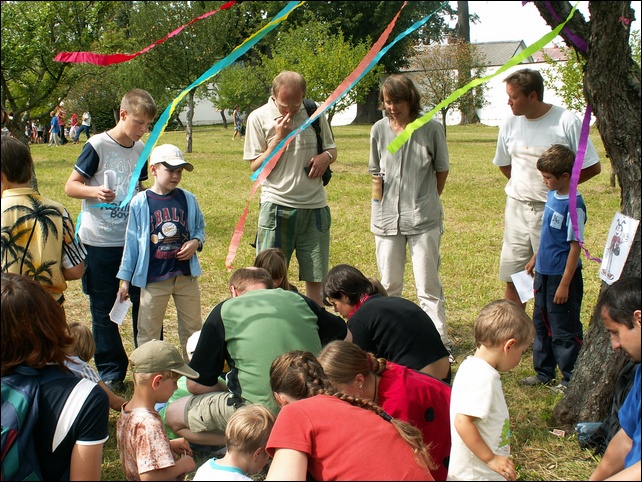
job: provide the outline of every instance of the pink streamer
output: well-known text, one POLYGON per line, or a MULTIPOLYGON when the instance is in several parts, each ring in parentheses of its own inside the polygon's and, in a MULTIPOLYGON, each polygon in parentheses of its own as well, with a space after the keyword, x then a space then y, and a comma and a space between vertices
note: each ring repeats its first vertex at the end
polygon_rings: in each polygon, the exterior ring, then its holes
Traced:
POLYGON ((133 54, 120 53, 110 54, 102 54, 90 52, 62 52, 56 55, 54 60, 59 62, 80 63, 88 63, 101 66, 106 66, 126 62, 142 54, 147 52, 156 46, 164 42, 168 39, 178 34, 185 28, 200 20, 204 19, 213 15, 218 12, 229 8, 237 2, 235 1, 229 1, 216 10, 208 12, 192 20, 186 24, 173 31, 161 39, 140 51, 133 54))
MULTIPOLYGON (((243 234, 251 200, 261 183, 266 179, 289 144, 296 136, 292 136, 286 142, 264 167, 255 182, 252 188, 245 208, 236 226, 231 240, 226 259, 226 266, 228 270, 232 271, 232 263, 236 255, 239 244, 243 234)), ((381 49, 387 40, 402 10, 408 4, 405 1, 400 9, 368 53, 353 71, 317 109, 312 117, 319 113, 340 96, 351 84, 367 67, 381 49)))

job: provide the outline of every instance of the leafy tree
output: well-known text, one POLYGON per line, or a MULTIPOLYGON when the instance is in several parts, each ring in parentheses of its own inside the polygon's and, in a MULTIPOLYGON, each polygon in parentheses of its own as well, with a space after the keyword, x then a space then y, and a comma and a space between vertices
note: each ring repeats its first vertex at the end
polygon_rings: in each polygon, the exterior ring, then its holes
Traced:
MULTIPOLYGON (((418 88, 428 102, 428 108, 432 109, 447 98, 458 89, 469 83, 472 79, 484 77, 485 69, 474 45, 466 42, 456 41, 448 45, 431 45, 421 50, 414 58, 416 64, 417 72, 413 75, 418 88), (477 65, 466 75, 459 75, 458 70, 461 65, 470 66, 477 65)), ((482 108, 485 102, 484 97, 485 84, 482 84, 468 91, 471 95, 469 99, 460 98, 440 109, 445 132, 448 111, 455 108, 462 110, 462 106, 472 101, 472 108, 482 108)))
MULTIPOLYGON (((633 56, 630 43, 630 23, 621 22, 622 18, 634 18, 635 14, 629 1, 606 2, 602 1, 589 1, 590 22, 577 10, 561 34, 567 46, 574 49, 586 62, 583 86, 584 94, 596 117, 596 123, 607 154, 617 175, 621 192, 621 213, 639 219, 641 208, 640 178, 641 168, 640 65, 633 56), (586 52, 575 46, 568 32, 588 40, 588 48, 586 52)), ((594 312, 571 381, 564 397, 554 409, 554 416, 559 422, 570 425, 580 421, 596 421, 604 419, 610 410, 615 382, 627 358, 621 351, 614 352, 611 347, 609 334, 605 331, 599 312, 594 312)), ((542 18, 552 27, 559 25, 559 19, 568 17, 572 7, 569 2, 553 2, 535 1, 542 18)), ((640 277, 642 258, 639 225, 621 276, 640 277)))
MULTIPOLYGON (((399 10, 404 1, 359 1, 308 2, 294 12, 294 22, 317 22, 330 25, 332 31, 340 31, 355 44, 363 41, 370 46, 381 34, 399 10)), ((448 16, 452 17, 454 12, 450 4, 436 1, 423 1, 419 2, 408 2, 398 19, 389 39, 389 42, 416 22, 441 8, 439 15, 433 15, 428 23, 400 41, 383 56, 379 63, 384 73, 394 73, 409 65, 409 57, 408 53, 413 46, 419 43, 426 45, 441 40, 444 34, 450 31, 447 20, 448 16)), ((357 115, 354 123, 373 123, 381 117, 377 109, 379 85, 372 85, 364 92, 359 92, 359 100, 357 104, 357 115)), ((357 85, 357 90, 364 90, 365 86, 357 85)))
MULTIPOLYGON (((238 103, 242 111, 249 111, 265 103, 270 91, 273 78, 282 70, 295 70, 303 75, 307 84, 307 96, 318 101, 325 100, 358 64, 371 47, 364 42, 352 43, 345 39, 340 31, 332 31, 327 23, 312 22, 276 32, 271 42, 270 54, 257 53, 253 64, 238 64, 227 69, 217 77, 217 85, 213 101, 219 108, 228 108, 238 103)), ((372 86, 378 84, 382 68, 377 66, 360 80, 361 90, 352 89, 327 112, 330 121, 336 112, 344 110, 358 100, 363 100, 363 94, 372 86)))
POLYGON ((25 142, 23 121, 38 118, 49 119, 48 113, 56 107, 82 75, 82 71, 75 65, 52 60, 58 51, 88 50, 100 36, 114 9, 117 2, 83 2, 65 1, 47 2, 25 1, 8 1, 2 3, 1 14, 2 36, 1 88, 2 104, 14 113, 14 120, 7 126, 15 137, 25 142))
POLYGON ((580 56, 571 49, 560 47, 560 53, 567 58, 566 62, 559 62, 544 52, 544 59, 551 67, 545 71, 543 76, 546 88, 551 90, 562 99, 567 107, 577 112, 583 112, 586 108, 586 102, 584 98, 583 89, 585 59, 580 56))

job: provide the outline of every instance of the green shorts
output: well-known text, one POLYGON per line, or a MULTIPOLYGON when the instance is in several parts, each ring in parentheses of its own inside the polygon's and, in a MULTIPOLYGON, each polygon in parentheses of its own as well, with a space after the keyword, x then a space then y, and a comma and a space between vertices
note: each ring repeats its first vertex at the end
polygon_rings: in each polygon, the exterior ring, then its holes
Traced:
POLYGON ((203 432, 213 432, 224 433, 228 421, 231 416, 237 409, 234 404, 228 405, 228 401, 232 395, 228 392, 213 392, 204 394, 192 396, 190 400, 186 404, 184 413, 185 423, 189 430, 194 433, 203 432))
POLYGON ((322 282, 329 269, 329 250, 331 217, 329 207, 313 209, 289 208, 268 202, 261 204, 258 223, 257 242, 257 254, 264 249, 274 247, 281 249, 289 265, 292 254, 296 251, 296 256, 299 266, 299 280, 309 282, 322 282))

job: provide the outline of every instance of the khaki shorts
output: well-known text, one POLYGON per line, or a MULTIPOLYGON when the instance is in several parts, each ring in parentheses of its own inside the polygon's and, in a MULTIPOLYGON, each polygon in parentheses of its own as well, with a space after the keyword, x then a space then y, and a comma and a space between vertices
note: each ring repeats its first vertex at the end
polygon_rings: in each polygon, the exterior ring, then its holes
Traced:
POLYGON ((511 275, 524 270, 527 264, 539 247, 542 221, 545 203, 541 202, 535 202, 519 201, 507 196, 505 211, 504 233, 499 272, 499 280, 506 282, 512 282, 511 275))
POLYGON ((237 409, 234 404, 228 405, 228 401, 232 395, 228 392, 215 392, 192 396, 186 405, 184 416, 186 425, 192 433, 205 432, 215 432, 224 433, 228 421, 231 416, 237 409))
POLYGON ((290 208, 267 202, 263 202, 259 212, 257 239, 257 254, 264 249, 274 247, 281 249, 289 265, 292 254, 296 250, 296 256, 299 266, 299 280, 309 282, 321 282, 328 273, 331 216, 329 207, 314 209, 290 208))

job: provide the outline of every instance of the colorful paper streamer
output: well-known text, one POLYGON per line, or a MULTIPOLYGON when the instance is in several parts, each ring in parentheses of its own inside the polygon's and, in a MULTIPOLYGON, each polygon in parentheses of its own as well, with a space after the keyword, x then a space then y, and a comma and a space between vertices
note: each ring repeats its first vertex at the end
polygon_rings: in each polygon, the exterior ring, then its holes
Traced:
POLYGON ((444 100, 435 106, 431 111, 407 125, 405 129, 389 144, 387 148, 390 153, 394 153, 401 148, 402 145, 409 140, 413 132, 418 129, 431 120, 434 115, 442 108, 452 103, 471 89, 492 79, 501 73, 518 64, 528 57, 542 48, 556 37, 566 24, 572 17, 580 2, 577 2, 573 8, 565 21, 550 32, 521 52, 517 54, 501 67, 494 73, 483 78, 473 79, 470 83, 454 92, 444 100))
POLYGON ((231 270, 233 261, 236 255, 237 249, 243 234, 251 200, 259 186, 269 174, 291 140, 335 104, 367 74, 388 50, 400 40, 423 25, 436 13, 449 2, 444 2, 438 9, 423 19, 417 22, 400 34, 387 46, 382 50, 383 45, 392 31, 401 12, 408 2, 405 2, 370 50, 358 65, 335 90, 317 109, 313 115, 297 129, 284 138, 276 147, 274 151, 250 177, 255 183, 252 188, 245 208, 234 231, 226 259, 226 267, 231 270))
POLYGON ((574 234, 580 246, 584 251, 587 259, 601 263, 603 261, 599 258, 595 258, 591 256, 588 249, 584 247, 584 243, 580 239, 578 226, 577 205, 577 188, 588 143, 588 138, 590 130, 590 122, 592 111, 591 107, 587 106, 583 121, 579 142, 570 182, 569 195, 569 212, 574 234))
POLYGON ((140 173, 148 158, 150 153, 158 139, 164 131, 170 118, 178 104, 189 91, 208 81, 226 67, 230 65, 246 52, 267 34, 287 18, 292 11, 302 5, 305 2, 299 2, 291 1, 267 24, 260 30, 256 32, 233 50, 230 54, 215 64, 185 89, 169 104, 156 123, 148 140, 146 141, 144 149, 138 160, 130 181, 129 193, 119 206, 123 207, 127 205, 133 195, 140 173))
POLYGON ((191 21, 171 32, 164 37, 145 48, 133 54, 119 53, 107 54, 103 54, 91 52, 61 52, 53 59, 58 62, 77 63, 87 63, 102 66, 107 66, 126 62, 143 54, 181 32, 185 28, 196 22, 211 16, 234 5, 237 1, 230 1, 215 10, 211 11, 191 20, 191 21))

